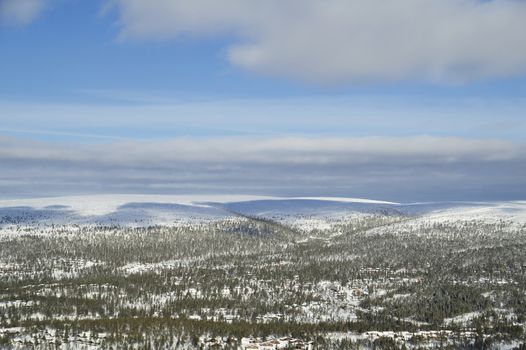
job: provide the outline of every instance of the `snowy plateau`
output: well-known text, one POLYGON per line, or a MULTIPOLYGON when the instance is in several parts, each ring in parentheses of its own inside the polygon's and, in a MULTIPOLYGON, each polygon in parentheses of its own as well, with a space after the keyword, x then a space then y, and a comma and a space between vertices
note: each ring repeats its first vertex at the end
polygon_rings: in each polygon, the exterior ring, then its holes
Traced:
POLYGON ((238 195, 96 195, 88 196, 0 200, 0 349, 401 349, 524 349, 526 339, 526 201, 398 203, 354 198, 324 197, 286 198, 238 195))

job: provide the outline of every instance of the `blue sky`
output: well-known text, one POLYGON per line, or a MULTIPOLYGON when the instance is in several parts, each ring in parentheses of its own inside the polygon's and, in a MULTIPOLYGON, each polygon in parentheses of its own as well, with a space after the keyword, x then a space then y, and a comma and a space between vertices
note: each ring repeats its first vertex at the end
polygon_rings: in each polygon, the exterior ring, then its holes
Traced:
POLYGON ((217 192, 296 195, 346 195, 400 200, 445 199, 514 199, 526 197, 525 169, 524 140, 526 133, 526 48, 518 44, 526 34, 526 4, 517 0, 494 0, 487 2, 456 0, 402 0, 395 6, 383 6, 380 1, 342 0, 321 1, 259 2, 234 0, 217 1, 67 0, 0 0, 0 142, 3 146, 0 181, 0 196, 10 197, 102 192, 217 192), (118 166, 102 159, 118 152, 128 161, 118 166), (259 178, 252 170, 257 168, 275 178, 290 179, 280 183, 259 178), (290 162, 283 164, 267 157, 275 151, 290 162), (135 162, 156 159, 147 172, 135 162), (158 146, 174 156, 156 158, 158 146), (219 165, 203 154, 224 160, 219 165), (44 177, 35 176, 43 166, 46 170, 44 177), (185 153, 194 154, 194 160, 179 155, 185 153), (417 154, 403 144, 422 150, 417 154), (251 150, 240 155, 237 148, 251 150), (43 154, 31 155, 36 147, 43 154), (184 165, 189 172, 178 170, 184 165), (23 179, 14 175, 23 172, 23 179))

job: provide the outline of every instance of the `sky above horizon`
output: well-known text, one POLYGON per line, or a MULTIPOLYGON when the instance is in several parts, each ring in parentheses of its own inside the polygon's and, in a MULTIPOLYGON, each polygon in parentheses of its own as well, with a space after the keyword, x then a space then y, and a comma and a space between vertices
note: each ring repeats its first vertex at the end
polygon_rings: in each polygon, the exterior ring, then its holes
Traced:
POLYGON ((343 196, 402 201, 526 199, 526 2, 519 0, 402 0, 390 2, 379 0, 193 0, 0 0, 0 199, 97 193, 219 193, 294 196, 343 196))

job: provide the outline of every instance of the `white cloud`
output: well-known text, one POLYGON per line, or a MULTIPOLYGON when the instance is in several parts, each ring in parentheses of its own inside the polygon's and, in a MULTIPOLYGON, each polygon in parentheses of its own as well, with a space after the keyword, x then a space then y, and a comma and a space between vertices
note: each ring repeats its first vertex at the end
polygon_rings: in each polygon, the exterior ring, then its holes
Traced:
POLYGON ((3 23, 19 25, 24 25, 28 24, 34 20, 41 12, 45 6, 45 0, 0 0, 0 23, 3 23))
POLYGON ((484 199, 499 199, 522 198, 526 195, 526 179, 522 175, 526 170, 526 158, 525 145, 499 140, 479 140, 443 137, 367 138, 259 138, 175 139, 163 141, 128 141, 100 144, 80 144, 34 141, 0 137, 0 197, 32 196, 89 193, 236 193, 303 196, 320 195, 354 196, 395 200, 484 199))
POLYGON ((512 142, 500 140, 479 140, 448 137, 437 137, 422 136, 397 138, 381 137, 345 138, 321 138, 281 137, 277 138, 231 137, 199 139, 181 138, 163 141, 124 141, 101 145, 97 144, 80 145, 49 143, 39 141, 23 142, 17 139, 7 138, 0 138, 0 159, 43 161, 63 161, 73 163, 85 163, 121 167, 154 167, 160 169, 178 168, 181 164, 200 164, 206 166, 220 164, 227 166, 242 164, 262 164, 279 166, 284 164, 317 165, 395 164, 394 165, 434 164, 476 162, 493 162, 514 160, 525 156, 523 146, 512 142))
POLYGON ((377 80, 424 80, 438 82, 454 82, 514 76, 526 72, 526 46, 523 41, 526 36, 526 2, 519 0, 399 0, 395 1, 375 0, 221 0, 111 0, 119 10, 122 38, 157 39, 176 39, 182 36, 211 37, 234 34, 238 40, 228 48, 228 56, 232 63, 253 71, 315 82, 328 83, 377 80))

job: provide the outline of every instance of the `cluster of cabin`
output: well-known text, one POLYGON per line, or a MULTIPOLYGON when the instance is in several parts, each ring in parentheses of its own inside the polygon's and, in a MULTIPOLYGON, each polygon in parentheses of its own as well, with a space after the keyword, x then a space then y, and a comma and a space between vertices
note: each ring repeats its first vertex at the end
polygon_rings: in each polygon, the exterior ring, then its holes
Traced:
POLYGON ((289 337, 284 337, 280 338, 276 338, 268 339, 264 341, 258 338, 241 338, 241 348, 244 350, 267 350, 288 349, 309 350, 313 350, 313 342, 289 337))

